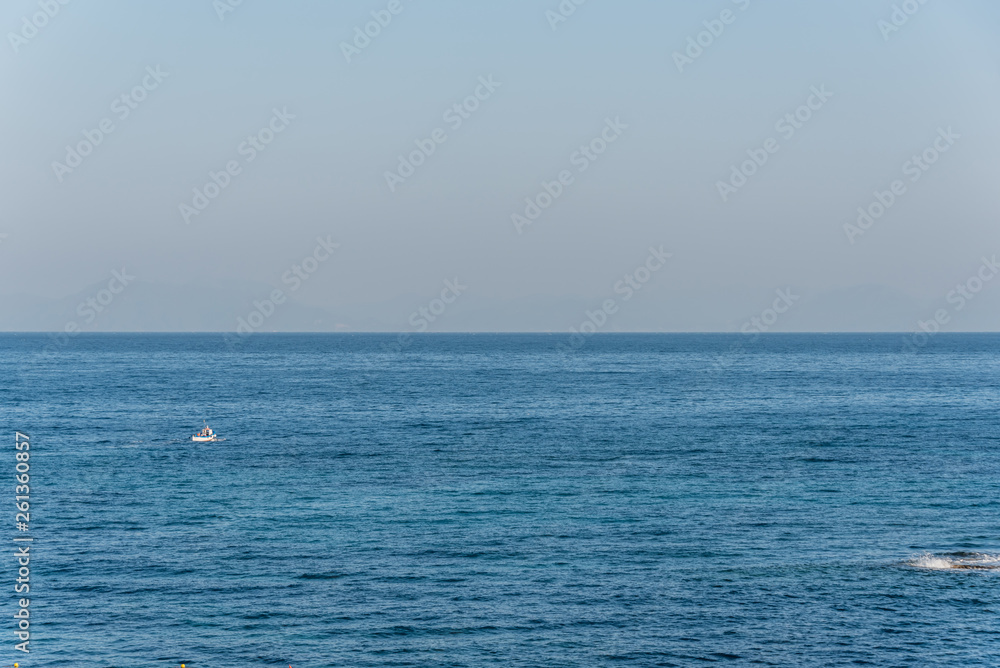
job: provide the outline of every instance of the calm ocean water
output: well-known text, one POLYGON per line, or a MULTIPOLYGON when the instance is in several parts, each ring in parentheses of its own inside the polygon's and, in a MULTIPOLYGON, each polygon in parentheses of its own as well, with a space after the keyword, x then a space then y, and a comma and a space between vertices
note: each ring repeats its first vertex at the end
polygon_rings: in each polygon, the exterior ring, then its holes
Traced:
MULTIPOLYGON (((573 355, 558 351, 565 335, 428 335, 398 345, 392 335, 257 335, 234 347, 217 335, 83 335, 44 356, 45 335, 1 335, 0 340, 0 422, 11 444, 15 428, 32 436, 31 657, 13 651, 16 596, 7 588, 0 663, 41 666, 244 668, 256 666, 695 666, 708 662, 784 666, 1000 666, 1000 569, 1000 497, 1000 335, 939 335, 917 353, 901 352, 901 335, 772 335, 755 341, 726 335, 614 335, 593 337, 573 355), (205 418, 226 441, 202 446, 188 440, 205 418)), ((9 555, 0 573, 12 589, 17 567, 9 555)), ((8 553, 13 555, 14 498, 9 499, 8 553)), ((15 469, 12 445, 0 465, 15 469)))

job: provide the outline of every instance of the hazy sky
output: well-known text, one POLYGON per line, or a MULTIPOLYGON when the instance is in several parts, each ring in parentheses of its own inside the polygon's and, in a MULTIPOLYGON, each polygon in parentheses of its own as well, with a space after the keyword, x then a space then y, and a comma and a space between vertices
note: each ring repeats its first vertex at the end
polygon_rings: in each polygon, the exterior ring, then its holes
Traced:
MULTIPOLYGON (((616 329, 739 329, 744 320, 767 310, 784 288, 802 297, 786 327, 885 328, 871 318, 881 302, 912 302, 916 314, 947 310, 954 328, 1000 328, 1000 279, 961 309, 947 296, 1000 250, 997 224, 1000 141, 1000 5, 984 0, 713 1, 697 2, 573 0, 551 1, 368 0, 355 2, 196 0, 124 1, 7 0, 0 11, 5 44, 0 49, 0 184, 0 291, 9 324, 15 304, 88 296, 124 267, 141 283, 194 286, 206 292, 242 283, 266 298, 273 287, 300 304, 330 311, 348 323, 367 318, 413 330, 412 311, 431 304, 457 276, 461 288, 431 329, 566 330, 611 298, 616 329), (512 222, 545 189, 559 195, 529 224, 512 222), (867 229, 844 230, 878 199, 890 205, 867 229), (400 158, 420 149, 434 152, 399 179, 400 158), (637 271, 648 279, 633 301, 619 281, 637 271), (294 268, 309 256, 315 272, 296 286, 294 268), (646 276, 651 247, 672 255, 646 276), (550 303, 572 304, 565 317, 545 317, 550 303), (225 188, 201 201, 212 172, 225 188), (338 247, 327 260, 316 238, 338 247), (911 162, 926 151, 933 164, 911 162)), ((246 314, 245 304, 219 304, 220 313, 246 314)))

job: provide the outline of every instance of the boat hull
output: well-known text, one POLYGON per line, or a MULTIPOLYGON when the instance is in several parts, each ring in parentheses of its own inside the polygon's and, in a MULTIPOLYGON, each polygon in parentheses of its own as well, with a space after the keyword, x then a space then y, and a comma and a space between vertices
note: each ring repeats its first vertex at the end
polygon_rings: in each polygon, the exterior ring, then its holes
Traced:
POLYGON ((212 442, 217 440, 216 436, 206 437, 196 436, 192 436, 192 441, 197 442, 212 442))

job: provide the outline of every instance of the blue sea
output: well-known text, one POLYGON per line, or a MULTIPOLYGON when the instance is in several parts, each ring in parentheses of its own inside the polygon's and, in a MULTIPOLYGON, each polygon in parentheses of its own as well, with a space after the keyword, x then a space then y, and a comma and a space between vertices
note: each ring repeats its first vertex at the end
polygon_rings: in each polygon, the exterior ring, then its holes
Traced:
POLYGON ((999 666, 1000 649, 1000 335, 935 335, 918 349, 904 348, 902 335, 595 335, 570 352, 564 335, 265 335, 234 340, 218 335, 84 335, 58 342, 45 335, 0 335, 0 421, 8 443, 0 462, 8 470, 7 558, 0 560, 2 598, 0 664, 36 667, 304 668, 342 666, 999 666), (14 539, 30 535, 30 655, 15 651, 14 539), (14 523, 15 429, 30 436, 30 530, 19 533, 14 523), (226 440, 206 445, 189 441, 205 420, 226 440))

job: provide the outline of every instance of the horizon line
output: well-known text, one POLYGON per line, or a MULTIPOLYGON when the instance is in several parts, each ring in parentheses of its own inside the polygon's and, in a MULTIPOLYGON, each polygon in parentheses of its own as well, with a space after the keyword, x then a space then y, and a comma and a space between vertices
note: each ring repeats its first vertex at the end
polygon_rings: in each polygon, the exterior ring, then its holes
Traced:
MULTIPOLYGON (((587 333, 585 337, 629 335, 731 335, 749 337, 797 335, 887 335, 912 334, 921 330, 822 331, 814 330, 795 331, 755 332, 725 331, 628 331, 587 333)), ((377 330, 364 331, 286 331, 254 332, 242 338, 271 335, 375 335, 396 336, 400 335, 419 336, 452 335, 573 335, 572 331, 453 331, 418 332, 377 330)), ((156 331, 126 330, 113 331, 75 332, 69 337, 111 335, 224 335, 243 336, 232 330, 156 331)), ((0 330, 0 335, 62 335, 67 333, 59 330, 0 330)), ((1000 334, 998 330, 957 330, 945 332, 935 332, 933 336, 976 334, 1000 334)))

